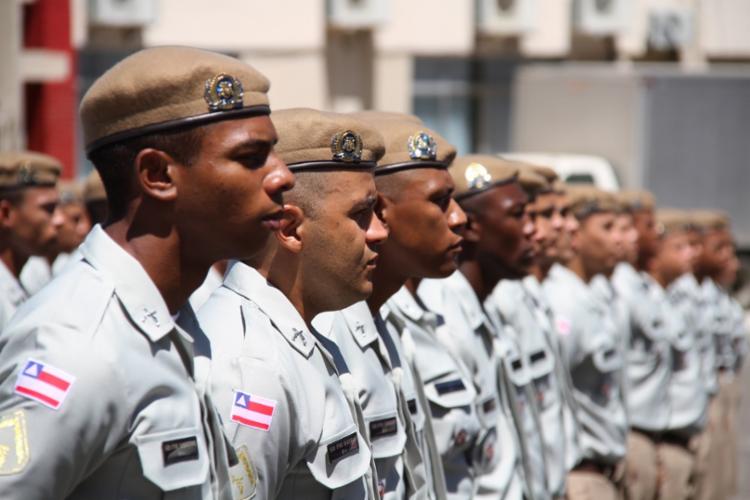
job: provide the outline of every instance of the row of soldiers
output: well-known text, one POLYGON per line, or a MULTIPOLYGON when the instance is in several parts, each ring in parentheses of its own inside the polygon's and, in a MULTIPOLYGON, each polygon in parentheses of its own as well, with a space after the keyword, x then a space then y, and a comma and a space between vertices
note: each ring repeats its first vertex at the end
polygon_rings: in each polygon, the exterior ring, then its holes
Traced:
POLYGON ((52 158, 30 153, 0 155, 4 287, 21 295, 7 305, 0 341, 0 498, 76 498, 535 499, 725 499, 732 493, 738 374, 746 348, 742 309, 726 292, 738 268, 728 221, 721 213, 657 210, 648 192, 608 193, 589 186, 562 185, 552 169, 485 155, 456 156, 454 147, 414 116, 380 112, 341 114, 304 108, 269 112, 267 79, 247 64, 226 56, 181 46, 142 50, 120 62, 93 84, 80 105, 85 142, 106 193, 107 221, 90 229, 81 244, 62 246, 55 184, 61 168, 52 158), (37 267, 57 276, 28 298, 22 270, 44 282, 37 267))

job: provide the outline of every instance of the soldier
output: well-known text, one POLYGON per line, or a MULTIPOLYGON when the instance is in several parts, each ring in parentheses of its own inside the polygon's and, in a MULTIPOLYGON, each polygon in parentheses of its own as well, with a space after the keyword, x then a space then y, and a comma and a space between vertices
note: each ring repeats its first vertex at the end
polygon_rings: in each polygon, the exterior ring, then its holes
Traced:
POLYGON ((75 498, 232 498, 228 464, 237 458, 227 445, 211 400, 193 381, 190 334, 177 327, 173 319, 213 262, 224 258, 252 256, 262 247, 281 213, 280 195, 294 180, 272 149, 277 137, 268 115, 267 80, 250 66, 227 56, 181 46, 142 50, 121 61, 97 80, 82 99, 81 112, 86 148, 108 191, 109 219, 106 228, 95 227, 79 249, 82 257, 17 311, 15 318, 0 335, 0 371, 6 375, 0 386, 0 443, 7 452, 1 465, 0 490, 17 499, 75 498))
POLYGON ((475 389, 478 395, 477 411, 483 426, 484 437, 480 436, 480 443, 488 443, 476 449, 485 452, 473 460, 479 466, 485 464, 486 472, 477 478, 478 487, 474 498, 488 498, 521 499, 524 494, 524 475, 520 437, 514 427, 515 399, 510 398, 507 380, 504 375, 504 369, 496 339, 498 334, 483 310, 481 292, 481 269, 477 260, 480 252, 488 238, 488 229, 481 215, 489 212, 481 208, 493 190, 502 190, 517 183, 517 169, 515 165, 495 157, 480 155, 470 155, 455 159, 450 169, 456 188, 454 196, 467 214, 467 222, 459 269, 446 279, 427 279, 420 281, 418 295, 428 309, 443 317, 447 326, 439 340, 470 369, 475 389), (486 448, 492 445, 493 433, 497 433, 497 443, 494 450, 486 448))
POLYGON ((627 498, 631 500, 649 500, 655 498, 659 487, 657 446, 660 442, 662 433, 668 428, 670 414, 669 399, 669 386, 672 364, 669 335, 675 330, 669 324, 670 311, 663 288, 648 275, 648 268, 657 250, 657 237, 656 226, 653 222, 653 196, 644 192, 625 192, 618 195, 622 211, 617 217, 617 226, 622 233, 623 254, 611 278, 617 297, 624 302, 626 331, 622 332, 624 343, 626 393, 625 402, 628 413, 630 429, 627 442, 627 472, 625 484, 627 498))
POLYGON ((0 299, 0 329, 4 328, 19 305, 29 297, 29 292, 23 287, 20 277, 22 270, 32 256, 43 257, 54 248, 58 230, 63 221, 62 215, 57 209, 59 198, 55 187, 61 170, 60 162, 45 154, 24 152, 0 152, 0 215, 2 223, 0 231, 0 281, 2 287, 2 295, 0 299))
POLYGON ((107 197, 105 189, 100 176, 96 170, 92 170, 86 178, 84 183, 82 196, 91 225, 103 224, 107 218, 107 197))
MULTIPOLYGON (((284 216, 270 245, 256 259, 233 263, 220 286, 198 312, 198 320, 211 342, 211 387, 241 461, 254 469, 258 485, 248 485, 259 499, 376 498, 376 477, 371 466, 370 431, 357 399, 359 388, 337 346, 310 326, 318 313, 345 308, 368 297, 372 289, 371 277, 378 254, 373 250, 388 234, 375 214, 377 199, 372 170, 383 153, 383 140, 377 131, 349 116, 306 109, 291 109, 273 113, 279 136, 278 153, 297 176, 296 186, 285 196, 284 216)), ((252 491, 246 489, 241 498, 251 498, 252 491)))
POLYGON ((20 280, 27 292, 32 295, 38 291, 50 281, 54 276, 58 275, 70 260, 71 255, 83 241, 91 228, 91 223, 83 203, 80 183, 73 181, 62 181, 58 183, 59 199, 58 209, 61 217, 61 222, 57 229, 57 236, 54 244, 44 256, 31 257, 22 270, 20 280))
POLYGON ((412 370, 403 385, 405 399, 414 402, 410 411, 419 434, 423 435, 422 448, 429 475, 428 481, 434 485, 437 498, 471 498, 475 488, 475 461, 486 449, 487 442, 478 442, 482 429, 475 407, 476 393, 468 370, 457 356, 448 351, 438 339, 446 327, 442 318, 426 308, 416 295, 419 279, 445 277, 455 272, 462 238, 459 234, 466 221, 464 213, 451 196, 454 186, 447 168, 455 155, 455 149, 432 131, 410 118, 373 120, 386 139, 386 154, 376 170, 376 184, 383 199, 383 217, 390 230, 389 238, 383 245, 378 267, 374 275, 374 292, 368 303, 371 311, 379 311, 375 322, 389 329, 397 357, 412 370))
POLYGON ((614 235, 616 206, 611 196, 592 187, 581 187, 568 189, 571 200, 571 208, 580 223, 576 238, 577 252, 565 266, 554 265, 542 286, 554 313, 557 329, 563 348, 563 359, 571 373, 580 424, 582 458, 568 477, 568 498, 588 498, 611 499, 619 498, 621 475, 621 462, 624 457, 627 422, 621 393, 623 362, 621 358, 616 328, 608 304, 602 302, 588 285, 595 275, 609 275, 615 267, 618 251, 614 235))
MULTIPOLYGON (((566 476, 574 464, 569 454, 576 451, 566 449, 567 445, 575 447, 574 439, 570 439, 575 431, 573 420, 571 408, 567 371, 560 358, 560 345, 552 330, 552 322, 542 302, 535 298, 533 290, 538 290, 538 281, 531 274, 535 262, 542 254, 544 260, 554 258, 556 243, 562 220, 551 224, 555 209, 555 201, 550 182, 555 176, 553 171, 542 166, 521 165, 520 182, 530 200, 525 209, 532 226, 533 255, 528 259, 510 263, 506 266, 511 272, 505 274, 485 303, 488 312, 511 326, 517 334, 516 341, 523 354, 533 381, 535 410, 538 414, 543 444, 544 469, 546 473, 546 489, 552 497, 563 497, 565 493, 566 476)), ((536 496, 542 496, 538 488, 536 496)), ((527 442, 533 438, 527 436, 527 442)))

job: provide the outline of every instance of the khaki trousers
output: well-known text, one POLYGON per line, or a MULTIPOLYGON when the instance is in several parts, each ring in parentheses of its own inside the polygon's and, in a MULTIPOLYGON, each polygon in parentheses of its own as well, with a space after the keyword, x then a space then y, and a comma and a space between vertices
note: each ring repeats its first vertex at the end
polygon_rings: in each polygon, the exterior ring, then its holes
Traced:
POLYGON ((723 474, 722 468, 726 466, 723 455, 723 447, 726 440, 721 425, 723 420, 722 409, 719 394, 713 397, 709 403, 707 425, 699 439, 696 451, 695 489, 694 498, 698 500, 725 500, 725 490, 722 486, 723 474))
POLYGON ((610 479, 603 475, 595 472, 572 470, 568 476, 567 487, 567 500, 621 500, 622 497, 616 485, 610 479))
POLYGON ((690 450, 685 447, 680 445, 662 442, 657 445, 657 453, 660 471, 660 478, 658 490, 658 498, 661 500, 686 500, 692 497, 693 492, 692 479, 694 468, 694 457, 690 450))
POLYGON ((656 499, 658 476, 658 469, 657 446, 649 437, 636 431, 631 431, 628 436, 627 443, 625 487, 625 496, 627 500, 652 500, 656 499))

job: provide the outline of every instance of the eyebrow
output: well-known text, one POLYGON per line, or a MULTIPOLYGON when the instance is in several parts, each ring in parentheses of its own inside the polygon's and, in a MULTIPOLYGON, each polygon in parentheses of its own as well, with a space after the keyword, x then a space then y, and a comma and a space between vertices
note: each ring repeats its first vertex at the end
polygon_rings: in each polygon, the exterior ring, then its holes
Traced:
POLYGON ((262 148, 267 148, 275 146, 278 142, 278 138, 274 138, 272 139, 249 139, 242 142, 234 146, 230 150, 231 154, 236 154, 241 152, 245 150, 256 150, 262 148))
POLYGON ((350 213, 354 213, 361 210, 373 208, 377 202, 377 196, 373 194, 368 194, 364 199, 360 200, 354 204, 350 210, 350 213))

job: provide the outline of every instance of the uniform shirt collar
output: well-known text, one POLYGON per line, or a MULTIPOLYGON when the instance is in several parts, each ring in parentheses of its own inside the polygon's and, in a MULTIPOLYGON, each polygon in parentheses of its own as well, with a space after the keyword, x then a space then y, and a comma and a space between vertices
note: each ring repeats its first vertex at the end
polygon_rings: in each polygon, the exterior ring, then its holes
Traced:
POLYGON ((578 293, 582 296, 590 296, 590 289, 584 281, 575 273, 566 267, 559 264, 554 264, 550 271, 549 275, 547 279, 552 281, 556 281, 567 284, 569 286, 576 288, 578 293))
POLYGON ((80 247, 82 258, 112 283, 117 297, 135 326, 155 342, 162 338, 175 328, 173 319, 161 294, 149 276, 138 261, 110 238, 100 225, 96 224, 80 247))
POLYGON ((359 346, 363 348, 370 344, 376 343, 379 337, 376 326, 366 302, 362 301, 355 304, 341 311, 351 334, 359 346))
POLYGON ((470 326, 473 330, 477 330, 481 325, 490 326, 489 321, 484 313, 482 306, 473 288, 462 272, 457 270, 450 276, 446 280, 453 288, 455 292, 455 297, 465 315, 470 322, 470 326))
POLYGON ((404 286, 387 301, 392 308, 399 311, 416 323, 427 324, 433 327, 437 326, 440 321, 437 315, 433 312, 427 310, 420 305, 410 291, 404 286))
POLYGON ((302 317, 285 295, 277 288, 271 284, 256 270, 241 262, 233 262, 225 275, 223 285, 256 305, 271 321, 276 328, 296 350, 306 357, 310 356, 314 348, 315 340, 302 317))
POLYGON ((7 300, 16 307, 28 298, 28 294, 16 277, 9 270, 4 263, 0 262, 0 288, 1 292, 7 300))

